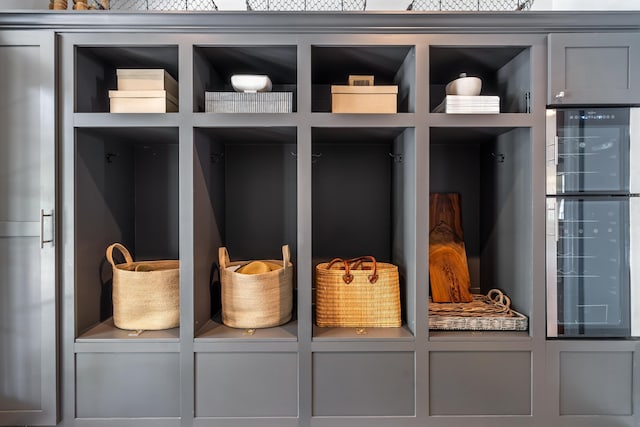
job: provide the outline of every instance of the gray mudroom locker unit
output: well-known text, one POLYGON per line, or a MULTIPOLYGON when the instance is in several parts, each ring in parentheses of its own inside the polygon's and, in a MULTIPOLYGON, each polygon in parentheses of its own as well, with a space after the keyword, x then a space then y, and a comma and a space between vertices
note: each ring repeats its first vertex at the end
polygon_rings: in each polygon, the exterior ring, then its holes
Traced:
POLYGON ((546 335, 545 194, 546 108, 561 105, 640 105, 640 13, 634 12, 418 13, 296 13, 280 12, 150 13, 61 11, 0 13, 1 86, 0 202, 0 425, 47 425, 99 427, 264 427, 511 426, 630 427, 640 424, 639 349, 636 339, 548 339, 546 335), (429 331, 429 192, 460 192, 465 240, 473 292, 482 293, 498 287, 511 297, 513 308, 528 317, 527 331, 429 331), (399 266, 403 325, 395 328, 322 328, 314 322, 314 268, 321 261, 367 254, 399 266), (294 267, 294 319, 279 327, 253 330, 229 328, 221 323, 216 265, 219 246, 227 246, 232 259, 280 259, 282 244, 289 244, 294 267), (180 327, 139 333, 115 328, 112 317, 110 265, 103 260, 107 245, 121 241, 139 259, 180 259, 180 327), (109 90, 115 89, 118 68, 163 68, 179 82, 178 113, 109 114, 109 90), (205 92, 232 90, 228 79, 235 73, 268 74, 276 91, 293 92, 292 113, 205 113, 205 92), (345 84, 349 74, 375 75, 377 85, 398 85, 397 114, 331 114, 331 84, 345 84), (483 78, 483 94, 500 96, 500 114, 446 114, 433 112, 444 96, 446 84, 463 72, 483 78))

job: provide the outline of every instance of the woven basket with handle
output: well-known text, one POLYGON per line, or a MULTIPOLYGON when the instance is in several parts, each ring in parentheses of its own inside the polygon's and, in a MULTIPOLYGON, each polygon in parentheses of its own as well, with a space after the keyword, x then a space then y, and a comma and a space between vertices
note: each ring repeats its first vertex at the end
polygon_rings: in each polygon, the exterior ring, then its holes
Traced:
POLYGON ((180 297, 179 284, 180 280, 179 261, 175 260, 141 261, 135 262, 126 247, 119 243, 114 243, 107 248, 106 257, 113 268, 113 317, 115 326, 122 329, 135 330, 159 330, 173 328, 179 326, 180 312, 180 297), (125 263, 116 264, 113 258, 116 249, 124 256, 125 263))
POLYGON ((336 258, 327 263, 321 263, 316 266, 315 276, 316 294, 316 324, 321 327, 401 327, 401 310, 398 267, 393 264, 378 262, 371 255, 347 260, 336 258))
POLYGON ((219 248, 219 259, 221 276, 222 296, 222 321, 227 326, 235 328, 265 328, 279 326, 289 321, 292 317, 293 293, 293 265, 290 260, 290 251, 288 245, 284 245, 282 249, 283 259, 259 261, 264 265, 272 265, 276 264, 280 267, 272 270, 253 274, 246 274, 238 271, 251 261, 230 261, 228 250, 224 247, 219 248))

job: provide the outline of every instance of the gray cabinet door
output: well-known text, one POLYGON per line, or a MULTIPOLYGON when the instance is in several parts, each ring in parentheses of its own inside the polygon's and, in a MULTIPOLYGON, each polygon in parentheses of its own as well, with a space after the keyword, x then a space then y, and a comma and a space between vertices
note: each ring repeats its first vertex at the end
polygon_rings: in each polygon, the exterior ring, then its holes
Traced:
POLYGON ((0 32, 0 175, 0 425, 55 425, 57 418, 56 376, 57 356, 56 295, 56 278, 54 237, 55 177, 55 112, 54 93, 55 53, 53 32, 20 31, 14 32, 0 32))
POLYGON ((640 72, 640 33, 590 33, 588 34, 550 34, 548 39, 549 77, 547 104, 554 105, 635 104, 640 103, 640 80, 638 76, 640 72))

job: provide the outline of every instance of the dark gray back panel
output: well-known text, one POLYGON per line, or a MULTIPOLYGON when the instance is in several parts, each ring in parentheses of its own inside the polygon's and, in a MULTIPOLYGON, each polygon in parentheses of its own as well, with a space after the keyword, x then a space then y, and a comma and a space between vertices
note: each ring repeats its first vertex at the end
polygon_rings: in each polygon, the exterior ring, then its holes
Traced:
POLYGON ((298 366, 296 353, 196 353, 196 417, 296 417, 298 413, 298 366))
POLYGON ((226 243, 232 259, 282 259, 281 245, 288 244, 294 251, 296 244, 295 232, 296 192, 296 158, 290 153, 295 152, 295 144, 228 144, 225 151, 225 193, 226 243))
POLYGON ((353 352, 347 353, 329 352, 329 353, 313 353, 313 416, 409 416, 415 414, 415 403, 414 352, 353 352))
POLYGON ((313 240, 313 256, 323 258, 341 257, 346 258, 367 255, 372 255, 381 261, 389 261, 391 257, 391 171, 390 144, 352 144, 346 142, 341 144, 314 144, 314 153, 320 156, 312 166, 313 240))
POLYGON ((447 352, 431 352, 429 361, 430 389, 430 415, 531 415, 531 353, 523 351, 511 352, 447 352))
POLYGON ((633 352, 575 352, 567 351, 559 353, 560 361, 560 396, 559 409, 561 415, 630 415, 634 412, 632 402, 634 390, 633 379, 633 352))
POLYGON ((472 288, 480 289, 480 254, 481 250, 480 233, 481 188, 482 178, 480 171, 480 141, 472 138, 465 144, 455 144, 447 143, 448 137, 441 138, 438 134, 432 134, 432 140, 437 143, 430 144, 430 170, 429 193, 457 193, 461 194, 462 212, 462 220, 465 246, 468 262, 472 288))
POLYGON ((134 204, 135 214, 135 247, 137 257, 141 259, 179 259, 178 247, 179 239, 178 227, 179 223, 178 216, 179 205, 178 198, 179 191, 178 180, 178 144, 147 145, 139 144, 134 147, 135 171, 134 176, 135 200, 134 204))

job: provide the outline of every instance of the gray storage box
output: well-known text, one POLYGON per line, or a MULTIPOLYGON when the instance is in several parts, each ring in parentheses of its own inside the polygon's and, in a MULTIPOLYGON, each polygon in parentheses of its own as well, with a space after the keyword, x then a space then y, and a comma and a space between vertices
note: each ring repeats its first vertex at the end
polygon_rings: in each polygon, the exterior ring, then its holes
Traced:
POLYGON ((255 92, 251 93, 235 92, 205 92, 205 112, 224 113, 288 113, 292 112, 292 92, 255 92))

